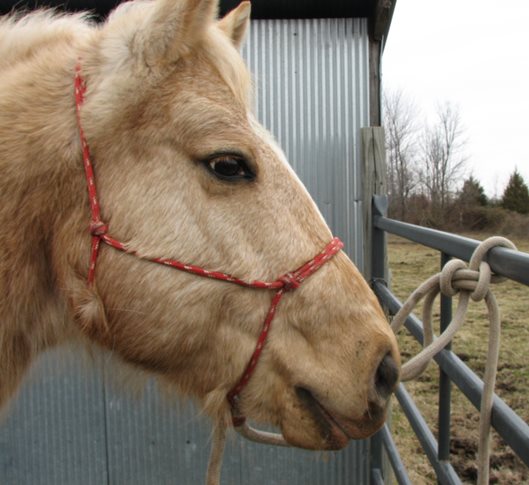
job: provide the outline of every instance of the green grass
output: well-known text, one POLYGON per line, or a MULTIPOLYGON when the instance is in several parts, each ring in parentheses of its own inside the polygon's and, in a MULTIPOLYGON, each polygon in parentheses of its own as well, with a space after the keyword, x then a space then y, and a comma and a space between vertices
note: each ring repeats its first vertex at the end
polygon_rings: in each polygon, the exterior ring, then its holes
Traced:
MULTIPOLYGON (((495 392, 525 420, 529 423, 529 358, 529 287, 507 281, 492 287, 502 314, 502 335, 499 368, 495 392)), ((440 257, 437 251, 394 237, 389 237, 389 260, 392 290, 402 301, 427 277, 439 271, 440 257)), ((476 471, 476 460, 479 414, 454 385, 452 395, 451 462, 466 483, 475 483, 476 471)), ((483 373, 488 339, 488 322, 485 304, 471 302, 465 325, 453 341, 453 349, 480 377, 483 373)), ((437 483, 433 471, 398 404, 394 404, 392 418, 393 432, 402 457, 407 466, 411 481, 416 485, 437 483)), ((529 470, 495 432, 493 432, 491 466, 491 483, 529 483, 529 470)), ((438 367, 432 363, 422 376, 406 385, 435 434, 437 429, 438 367)), ((399 343, 404 362, 418 352, 420 347, 404 328, 399 335, 399 343)), ((529 252, 529 238, 512 240, 521 251, 529 252)), ((486 238, 485 234, 470 234, 472 238, 482 240, 486 238)), ((420 309, 414 313, 420 317, 420 309)))

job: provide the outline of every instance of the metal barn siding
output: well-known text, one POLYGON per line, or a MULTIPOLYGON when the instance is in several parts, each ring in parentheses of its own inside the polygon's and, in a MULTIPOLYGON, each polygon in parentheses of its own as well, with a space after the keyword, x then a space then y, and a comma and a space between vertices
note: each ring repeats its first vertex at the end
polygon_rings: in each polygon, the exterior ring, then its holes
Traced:
POLYGON ((334 233, 344 241, 348 253, 362 271, 364 264, 362 250, 363 228, 362 224, 360 156, 359 132, 361 127, 369 126, 368 26, 366 19, 311 19, 307 20, 261 20, 253 22, 243 53, 255 78, 258 118, 277 138, 291 164, 315 200, 334 233))
MULTIPOLYGON (((82 351, 55 350, 41 357, 32 370, 0 429, 0 483, 7 485, 152 485, 164 484, 193 485, 203 483, 209 450, 210 430, 208 423, 191 404, 167 400, 161 396, 154 382, 149 381, 143 392, 133 397, 116 389, 110 382, 117 371, 108 356, 98 354, 85 358, 82 351)), ((368 125, 368 37, 366 20, 292 20, 254 21, 244 54, 255 76, 258 116, 277 138, 294 168, 309 190, 335 233, 343 239, 352 258, 362 267, 362 235, 359 129, 368 125)), ((328 485, 368 483, 368 442, 353 442, 342 452, 322 453, 252 444, 236 436, 228 442, 222 476, 222 485, 328 485)))

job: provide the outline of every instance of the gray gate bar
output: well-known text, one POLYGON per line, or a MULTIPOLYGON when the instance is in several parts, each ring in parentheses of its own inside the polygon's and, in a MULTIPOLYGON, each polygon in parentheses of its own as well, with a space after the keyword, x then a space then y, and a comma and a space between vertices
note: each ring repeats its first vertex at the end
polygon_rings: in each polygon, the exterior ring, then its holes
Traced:
POLYGON ((399 485, 413 485, 409 477, 405 466, 401 459, 400 455, 387 424, 385 424, 379 432, 382 438, 383 444, 397 481, 399 485))
MULTIPOLYGON (((373 196, 374 226, 382 230, 438 250, 458 258, 468 261, 479 244, 479 241, 428 228, 418 226, 386 218, 383 214, 386 196, 373 196)), ((529 286, 529 255, 527 254, 503 248, 494 248, 489 252, 487 260, 494 272, 529 286)))
POLYGON ((460 485, 461 481, 450 463, 445 461, 440 461, 437 456, 437 443, 428 425, 411 397, 401 382, 395 392, 397 398, 420 443, 435 471, 438 481, 444 485, 460 485))

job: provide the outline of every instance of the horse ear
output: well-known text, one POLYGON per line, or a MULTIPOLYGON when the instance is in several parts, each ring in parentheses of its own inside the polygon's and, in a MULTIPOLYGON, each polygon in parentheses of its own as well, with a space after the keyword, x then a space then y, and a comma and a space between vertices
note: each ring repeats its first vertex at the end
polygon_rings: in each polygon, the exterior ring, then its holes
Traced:
POLYGON ((238 5, 238 6, 219 21, 219 26, 228 36, 236 47, 239 49, 243 42, 250 22, 251 4, 249 1, 244 1, 238 5))
POLYGON ((134 41, 134 51, 143 53, 145 64, 151 67, 169 62, 173 62, 195 45, 203 36, 209 25, 214 22, 217 17, 219 0, 158 0, 153 2, 151 11, 140 30, 136 33, 134 41))

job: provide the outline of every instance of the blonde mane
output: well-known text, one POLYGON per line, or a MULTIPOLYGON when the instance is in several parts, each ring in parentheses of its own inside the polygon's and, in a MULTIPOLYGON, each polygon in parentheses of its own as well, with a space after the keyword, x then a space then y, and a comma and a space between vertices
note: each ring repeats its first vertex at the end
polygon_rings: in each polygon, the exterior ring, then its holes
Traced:
POLYGON ((66 44, 84 38, 88 38, 94 30, 94 26, 90 21, 90 14, 84 13, 69 15, 59 13, 53 10, 40 10, 30 13, 16 13, 0 19, 0 68, 4 69, 12 65, 16 62, 20 62, 37 55, 43 50, 53 48, 60 44, 66 44))

